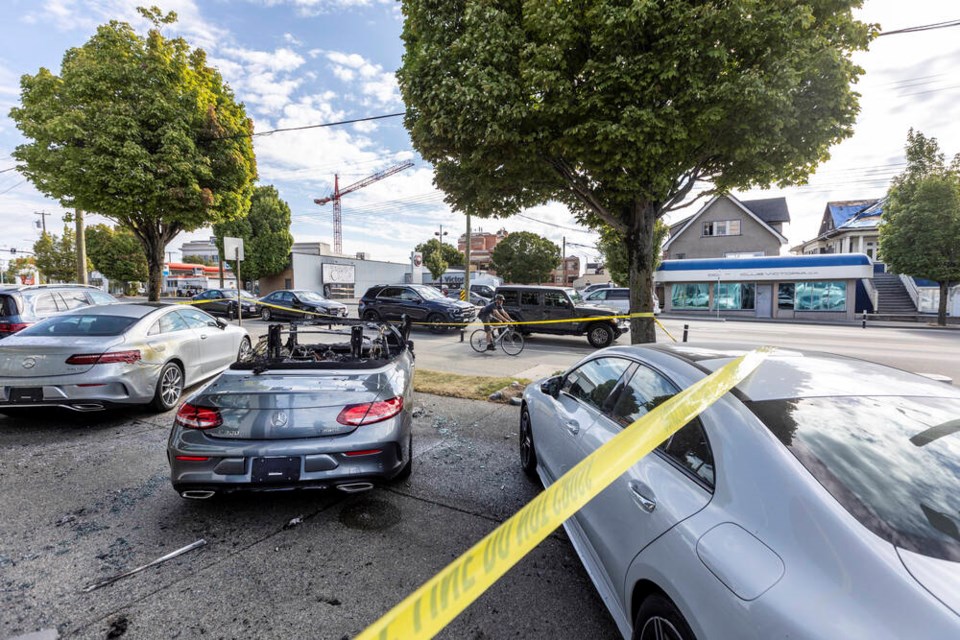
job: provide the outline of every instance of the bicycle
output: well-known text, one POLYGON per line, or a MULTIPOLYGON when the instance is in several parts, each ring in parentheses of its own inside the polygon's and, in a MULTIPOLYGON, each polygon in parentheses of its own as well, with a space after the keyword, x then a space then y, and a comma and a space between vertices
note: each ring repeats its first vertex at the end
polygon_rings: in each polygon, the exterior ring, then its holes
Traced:
MULTIPOLYGON (((516 356, 520 354, 524 347, 524 339, 522 334, 511 326, 493 329, 494 334, 493 345, 498 346, 507 354, 512 356, 516 356)), ((471 346, 475 351, 483 353, 487 351, 487 347, 490 343, 484 329, 477 329, 471 334, 470 341, 471 346)))

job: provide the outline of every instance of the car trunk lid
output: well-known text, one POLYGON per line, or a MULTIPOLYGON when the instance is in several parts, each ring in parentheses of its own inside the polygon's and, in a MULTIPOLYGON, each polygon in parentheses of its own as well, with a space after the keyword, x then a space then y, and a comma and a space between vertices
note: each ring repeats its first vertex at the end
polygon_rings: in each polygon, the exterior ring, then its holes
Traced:
POLYGON ((0 341, 0 377, 29 378, 74 375, 83 373, 97 365, 91 364, 67 365, 67 359, 74 355, 83 354, 101 354, 108 351, 113 351, 125 340, 120 336, 105 337, 101 336, 89 337, 80 336, 58 337, 35 336, 25 337, 15 335, 0 341))
POLYGON ((936 598, 958 615, 960 615, 960 563, 953 561, 926 556, 898 547, 897 551, 904 565, 913 577, 936 598))
POLYGON ((312 371, 301 374, 293 372, 254 374, 246 373, 228 372, 206 388, 201 396, 191 402, 196 405, 219 409, 223 425, 206 431, 210 437, 247 440, 270 440, 342 435, 358 427, 337 423, 337 418, 345 406, 373 402, 379 399, 384 388, 388 388, 385 372, 321 372, 312 371))

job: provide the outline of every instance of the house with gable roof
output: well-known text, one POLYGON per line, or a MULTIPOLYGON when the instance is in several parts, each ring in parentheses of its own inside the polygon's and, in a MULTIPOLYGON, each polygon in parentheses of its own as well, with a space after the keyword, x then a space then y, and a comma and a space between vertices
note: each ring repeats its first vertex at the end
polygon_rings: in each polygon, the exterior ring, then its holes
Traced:
POLYGON ((671 225, 670 234, 663 246, 663 259, 741 258, 746 257, 777 256, 787 240, 783 234, 783 225, 791 221, 785 197, 742 201, 731 195, 722 195, 714 197, 691 216, 671 225))
POLYGON ((865 253, 872 261, 879 261, 879 226, 883 211, 883 199, 863 199, 857 200, 828 202, 825 208, 817 237, 791 248, 791 253, 799 255, 853 253, 865 253))

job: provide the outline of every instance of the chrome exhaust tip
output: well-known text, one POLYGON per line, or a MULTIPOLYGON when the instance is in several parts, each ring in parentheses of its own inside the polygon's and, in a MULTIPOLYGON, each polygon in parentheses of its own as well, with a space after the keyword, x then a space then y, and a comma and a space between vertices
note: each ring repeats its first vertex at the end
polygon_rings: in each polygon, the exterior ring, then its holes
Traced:
POLYGON ((104 405, 97 403, 81 403, 70 405, 70 407, 76 411, 81 412, 103 411, 104 405))
POLYGON ((358 493, 368 491, 374 488, 374 485, 370 482, 352 482, 348 483, 337 484, 336 488, 347 493, 358 493))
POLYGON ((197 500, 205 500, 210 498, 215 495, 215 491, 205 490, 187 490, 180 493, 183 498, 197 500))

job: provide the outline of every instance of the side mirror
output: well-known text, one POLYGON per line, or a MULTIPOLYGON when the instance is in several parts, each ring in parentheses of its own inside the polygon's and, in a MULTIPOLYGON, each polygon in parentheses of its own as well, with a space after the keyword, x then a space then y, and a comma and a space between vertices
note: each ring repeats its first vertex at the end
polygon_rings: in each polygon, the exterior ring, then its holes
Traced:
POLYGON ((219 327, 220 329, 224 329, 229 325, 224 319, 220 318, 216 318, 214 322, 208 324, 219 327))
POLYGON ((555 398, 558 396, 560 388, 561 376, 556 376, 551 378, 550 378, 541 383, 540 388, 541 392, 555 398))

